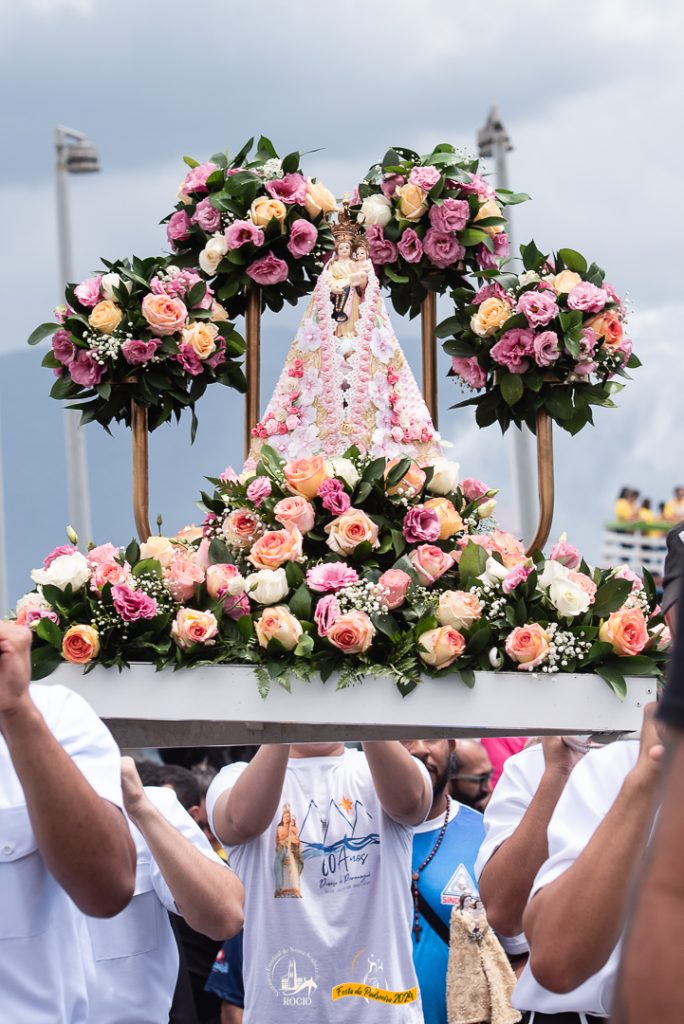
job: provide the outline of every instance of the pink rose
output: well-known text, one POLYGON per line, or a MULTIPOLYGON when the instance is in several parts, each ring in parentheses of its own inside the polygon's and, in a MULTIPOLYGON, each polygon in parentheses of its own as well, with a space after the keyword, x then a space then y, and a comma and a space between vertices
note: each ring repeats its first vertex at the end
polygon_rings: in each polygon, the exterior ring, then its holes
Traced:
POLYGON ((160 340, 152 340, 147 342, 140 340, 128 340, 122 346, 121 351, 126 361, 131 365, 141 365, 147 362, 154 357, 158 348, 161 343, 160 340))
POLYGON ((303 535, 307 534, 313 527, 315 519, 315 511, 313 505, 303 496, 297 495, 280 500, 274 507, 274 518, 287 529, 297 528, 303 535))
POLYGON ((418 654, 425 663, 438 670, 449 667, 464 651, 466 644, 465 639, 461 633, 452 626, 447 625, 424 631, 418 639, 418 654))
POLYGON ((64 365, 68 365, 73 359, 76 352, 76 347, 71 339, 70 332, 64 329, 57 330, 52 338, 52 350, 58 361, 64 365))
POLYGON ((398 255, 397 246, 391 241, 385 237, 382 227, 378 224, 373 224, 367 229, 366 238, 369 248, 369 254, 371 259, 374 264, 379 266, 396 262, 398 255))
POLYGON ((440 171, 434 166, 428 165, 426 166, 414 166, 411 170, 409 176, 409 183, 418 186, 428 193, 439 181, 441 176, 440 171))
MULTIPOLYGON (((231 563, 214 563, 206 568, 206 581, 207 591, 212 600, 219 601, 223 599, 230 590, 241 589, 234 585, 238 581, 242 581, 242 577, 238 567, 231 563)), ((241 585, 244 590, 244 584, 241 585)))
POLYGON ((408 557, 418 576, 420 584, 424 586, 429 586, 442 576, 453 564, 451 556, 438 547, 428 544, 422 544, 416 549, 410 552, 408 557))
POLYGON ((579 565, 581 561, 581 555, 577 548, 576 548, 562 539, 552 546, 549 555, 550 560, 557 561, 569 569, 576 569, 579 565))
POLYGON ((403 233, 397 247, 398 252, 407 263, 415 263, 419 262, 423 254, 423 247, 419 237, 413 228, 407 228, 403 233))
POLYGON ((359 578, 357 572, 343 562, 332 562, 330 563, 323 563, 308 570, 306 574, 306 582, 308 587, 314 591, 324 593, 338 591, 357 582, 359 578))
POLYGON ((265 499, 272 493, 272 486, 268 477, 264 476, 259 476, 250 482, 246 490, 246 497, 258 507, 262 504, 265 499))
POLYGON ((429 217, 431 226, 440 232, 456 232, 465 228, 470 214, 468 201, 448 198, 439 205, 434 205, 430 208, 429 217))
POLYGON ((482 481, 476 478, 466 478, 461 481, 461 488, 468 503, 471 503, 477 500, 485 497, 490 489, 488 485, 482 481))
POLYGON ((298 218, 292 223, 290 229, 290 238, 287 247, 290 253, 297 259, 302 258, 310 253, 313 249, 316 243, 318 236, 318 232, 315 226, 309 221, 302 218, 298 218))
POLYGON ((443 269, 451 266, 463 258, 465 250, 454 235, 448 232, 439 231, 432 227, 426 233, 423 244, 425 254, 434 266, 443 269))
POLYGON ((470 303, 478 306, 490 298, 496 298, 510 305, 510 298, 500 284, 491 282, 482 286, 474 296, 470 303))
POLYGON ((101 275, 84 280, 75 289, 75 295, 81 305, 87 308, 93 308, 102 299, 101 275))
POLYGON ((106 374, 106 367, 97 363, 95 359, 89 351, 83 350, 79 350, 74 358, 68 367, 68 371, 73 381, 78 384, 84 387, 93 387, 98 384, 106 374))
POLYGON ((90 589, 93 593, 100 594, 107 583, 113 587, 119 585, 128 585, 131 581, 131 569, 127 562, 122 566, 118 561, 113 560, 111 561, 100 561, 93 564, 90 580, 90 589))
POLYGON ((505 649, 510 658, 517 663, 519 670, 532 670, 544 661, 550 650, 551 637, 539 623, 532 623, 521 627, 517 627, 510 633, 505 642, 505 649))
POLYGON ((135 590, 124 584, 112 586, 111 594, 114 607, 116 611, 124 621, 131 622, 143 619, 153 619, 157 614, 158 610, 156 601, 141 590, 135 590))
POLYGON ((67 544, 69 545, 61 545, 52 550, 48 555, 46 555, 43 561, 43 568, 46 570, 55 559, 64 555, 73 555, 77 550, 73 545, 67 544))
POLYGON ((546 367, 554 364, 560 356, 560 348, 558 336, 555 331, 544 331, 535 335, 533 345, 534 355, 537 365, 541 367, 546 367))
POLYGON ((228 250, 235 250, 248 243, 258 247, 263 246, 265 239, 264 232, 249 220, 235 220, 225 231, 224 236, 228 250))
POLYGON ((153 334, 160 336, 172 335, 182 329, 185 324, 187 313, 187 309, 184 303, 179 299, 164 295, 158 295, 150 293, 144 297, 141 306, 142 314, 147 321, 153 334))
POLYGON ((504 593, 509 594, 517 588, 521 583, 526 581, 532 571, 532 568, 524 565, 518 565, 508 572, 502 582, 502 589, 504 593))
POLYGON ((322 501, 322 505, 335 516, 339 516, 348 511, 351 505, 351 501, 350 497, 346 492, 342 483, 334 477, 323 481, 319 486, 318 495, 322 501))
POLYGON ((439 517, 434 510, 421 505, 417 505, 407 511, 403 524, 403 535, 408 543, 432 542, 439 539, 441 531, 439 517))
POLYGON ((630 581, 632 585, 632 591, 638 592, 643 590, 643 582, 640 576, 632 570, 627 565, 623 565, 613 572, 613 578, 630 581))
POLYGON ((559 308, 553 294, 530 290, 522 295, 517 303, 516 310, 524 314, 530 327, 546 326, 559 314, 559 308))
POLYGON ((534 352, 534 333, 529 329, 513 329, 504 333, 500 339, 490 350, 491 357, 498 363, 504 366, 512 373, 524 373, 530 367, 530 359, 524 358, 534 352))
POLYGON ((452 357, 452 368, 455 374, 464 380, 466 384, 475 389, 479 389, 485 386, 486 380, 486 373, 479 364, 476 357, 452 357))
POLYGON ((341 614, 341 610, 338 602, 334 594, 328 594, 319 600, 314 613, 314 621, 317 627, 320 636, 325 637, 341 614))
POLYGON ((194 555, 181 548, 175 552, 171 561, 164 571, 164 581, 166 588, 176 602, 180 603, 189 600, 194 596, 195 586, 204 582, 205 573, 196 562, 194 555))
POLYGON ((197 193, 205 193, 208 191, 206 183, 207 179, 218 168, 213 162, 205 162, 191 169, 187 174, 183 182, 181 190, 187 195, 192 192, 197 193))
POLYGON ((412 581, 410 576, 404 571, 397 569, 390 569, 383 573, 378 580, 378 587, 381 601, 390 611, 399 608, 403 604, 412 581))
POLYGON ((167 224, 167 238, 170 244, 174 249, 177 248, 177 243, 184 241, 190 237, 190 233, 191 223, 190 219, 185 211, 176 211, 170 218, 167 224))
POLYGON ((87 556, 87 560, 91 566, 117 560, 121 553, 121 549, 109 543, 106 543, 95 547, 88 551, 87 556))
POLYGON ((578 310, 585 312, 598 313, 604 308, 609 297, 604 290, 588 282, 583 282, 574 287, 568 294, 567 303, 569 309, 578 310))
POLYGON ((629 657, 638 655, 643 651, 649 640, 648 630, 642 610, 637 607, 629 609, 621 609, 610 614, 607 620, 602 623, 599 630, 599 640, 611 644, 615 654, 621 657, 629 657))
POLYGON ((267 193, 274 199, 278 199, 287 204, 295 204, 304 205, 307 196, 308 184, 306 179, 299 173, 289 173, 278 179, 274 179, 265 183, 264 187, 267 193))
POLYGON ((276 569, 282 566, 287 562, 298 562, 303 560, 303 538, 301 533, 295 526, 290 529, 274 530, 266 532, 254 542, 247 558, 257 569, 276 569))
POLYGON ((357 654, 365 652, 371 645, 375 633, 375 629, 368 615, 364 611, 354 610, 338 617, 328 631, 327 638, 329 642, 346 654, 357 654))
POLYGON ((214 614, 209 611, 200 611, 183 607, 178 609, 171 627, 171 635, 177 646, 186 650, 200 644, 212 647, 215 643, 215 638, 218 634, 218 623, 214 614))
POLYGON ((263 285, 273 285, 281 283, 288 279, 288 264, 283 260, 277 257, 272 252, 247 266, 245 273, 258 284, 263 285))
POLYGON ((404 176, 399 174, 385 174, 380 185, 381 190, 386 199, 390 199, 394 196, 396 189, 404 185, 406 180, 404 176))
POLYGON ((195 224, 207 233, 212 234, 219 230, 221 225, 221 215, 219 210, 211 204, 211 200, 207 197, 199 202, 196 207, 195 211, 190 220, 190 223, 195 224))
POLYGON ((204 372, 204 364, 191 345, 187 343, 182 343, 179 347, 179 351, 175 358, 185 371, 192 376, 198 376, 204 372))

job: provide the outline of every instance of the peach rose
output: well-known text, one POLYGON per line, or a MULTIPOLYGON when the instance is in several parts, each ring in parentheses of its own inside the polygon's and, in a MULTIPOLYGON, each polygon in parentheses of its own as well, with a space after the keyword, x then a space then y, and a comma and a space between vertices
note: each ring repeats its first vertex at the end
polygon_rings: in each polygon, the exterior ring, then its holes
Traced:
POLYGON ((315 517, 314 508, 308 500, 300 495, 296 495, 292 497, 281 499, 274 507, 274 518, 287 529, 297 528, 302 534, 306 534, 313 528, 315 517))
POLYGON ((218 634, 218 625, 215 615, 209 611, 201 611, 183 607, 178 610, 171 628, 171 634, 174 641, 179 648, 186 650, 198 644, 202 644, 206 646, 214 646, 215 638, 218 634))
POLYGON ((203 538, 203 528, 193 524, 189 524, 180 529, 172 540, 186 543, 190 543, 203 538))
POLYGON ((218 333, 218 327, 213 323, 197 321, 182 331, 182 342, 189 345, 194 351, 200 359, 205 360, 211 356, 216 350, 216 337, 218 333))
POLYGON ((175 552, 171 561, 163 573, 163 579, 167 590, 175 601, 179 603, 189 600, 194 596, 195 586, 204 583, 205 575, 203 569, 197 564, 193 553, 179 547, 175 552))
POLYGON ((73 625, 65 632, 62 642, 62 654, 65 660, 74 664, 85 664, 96 658, 100 650, 100 640, 98 631, 94 627, 84 624, 73 625))
POLYGON ((249 214, 249 218, 256 227, 265 228, 273 218, 282 226, 286 217, 287 211, 284 203, 279 200, 267 196, 263 196, 254 200, 250 208, 249 214))
POLYGON ((460 515, 451 501, 444 497, 436 497, 428 500, 424 503, 426 508, 432 509, 437 515, 439 520, 440 529, 439 540, 445 540, 464 529, 464 525, 460 515))
POLYGON ((597 336, 603 339, 604 344, 606 348, 613 350, 619 347, 623 339, 623 329, 621 319, 614 310, 608 310, 587 321, 586 326, 592 328, 597 336))
POLYGON ((369 617, 365 612, 358 610, 353 610, 345 614, 340 615, 335 621, 327 633, 327 639, 336 647, 346 654, 357 654, 365 652, 370 646, 376 631, 369 617))
POLYGON ((235 510, 227 515, 223 522, 222 531, 229 545, 244 550, 249 549, 257 538, 263 533, 263 526, 261 521, 253 511, 247 508, 241 508, 235 510))
POLYGON ((104 300, 97 303, 89 315, 88 320, 91 327, 100 332, 107 334, 111 334, 120 324, 122 317, 122 311, 116 304, 108 300, 104 300))
POLYGON ((533 623, 514 628, 507 638, 505 644, 505 649, 510 658, 518 664, 519 670, 531 670, 535 668, 547 657, 550 647, 551 636, 537 623, 533 623))
MULTIPOLYGON (((401 495, 409 498, 414 497, 421 492, 426 480, 426 475, 422 469, 412 461, 406 473, 396 486, 388 487, 385 483, 385 489, 388 496, 401 495)), ((385 470, 385 480, 392 469, 399 463, 400 459, 393 459, 387 463, 385 470)))
POLYGON ((437 618, 442 626, 451 626, 458 630, 467 629, 482 616, 483 606, 477 595, 463 591, 445 591, 440 594, 437 614, 437 618))
POLYGON ((578 273, 566 269, 551 278, 551 283, 556 294, 561 294, 568 293, 581 283, 582 279, 578 273))
POLYGON ((96 593, 100 594, 107 583, 113 586, 123 584, 128 584, 131 579, 131 567, 126 563, 123 565, 116 561, 112 561, 96 563, 93 567, 90 580, 90 590, 96 593))
POLYGON ((511 315, 511 306, 500 298, 490 297, 481 303, 476 314, 471 317, 470 324, 471 330, 480 337, 485 337, 494 334, 505 322, 511 315))
POLYGON ((337 208, 337 203, 335 198, 331 191, 324 185, 308 179, 306 200, 305 198, 304 206, 307 212, 312 219, 316 219, 319 215, 334 212, 337 208))
POLYGON ((229 317, 227 311, 221 304, 214 300, 211 306, 211 313, 210 320, 216 323, 229 321, 229 317))
POLYGON ((443 669, 451 665, 462 653, 465 647, 465 639, 459 631, 451 626, 441 626, 441 627, 428 630, 422 633, 418 640, 418 653, 422 660, 435 669, 443 669))
POLYGON ((287 562, 301 561, 303 554, 303 536, 297 527, 290 529, 268 531, 255 541, 247 558, 258 569, 277 569, 287 562))
POLYGON ((409 553, 408 557, 418 576, 419 583, 424 586, 430 586, 448 570, 452 567, 453 562, 452 557, 437 546, 427 544, 423 544, 409 553))
POLYGON ((283 470, 288 487, 294 493, 308 499, 316 497, 320 484, 331 476, 330 468, 323 457, 319 455, 311 458, 304 458, 286 463, 283 470))
POLYGON ((141 307, 143 315, 149 324, 153 333, 159 336, 172 335, 183 328, 187 315, 187 308, 180 299, 151 293, 143 299, 141 307))
POLYGON ((277 640, 286 650, 290 651, 294 649, 303 633, 303 629, 300 623, 284 605, 276 605, 265 610, 261 616, 255 623, 255 629, 260 646, 266 648, 270 640, 277 640))
POLYGON ((393 610, 400 607, 404 603, 408 589, 412 581, 410 576, 404 571, 397 569, 390 569, 383 573, 378 580, 378 587, 380 591, 380 598, 382 602, 388 609, 393 610))
POLYGON ((399 211, 403 219, 415 222, 419 220, 424 215, 427 210, 427 193, 422 188, 415 184, 407 183, 395 189, 395 198, 399 198, 399 211))
POLYGON ((236 566, 230 563, 216 563, 209 566, 206 571, 206 579, 207 591, 212 600, 220 601, 227 597, 235 597, 241 594, 245 589, 245 581, 236 566))
POLYGON ((581 588, 588 596, 591 604, 594 601, 597 589, 596 583, 588 576, 584 573, 572 570, 569 570, 566 578, 581 588))
POLYGON ((647 645, 649 638, 647 626, 643 613, 639 607, 627 609, 621 609, 609 615, 608 619, 601 624, 599 631, 599 640, 611 644, 615 654, 619 656, 634 656, 640 654, 647 645))
MULTIPOLYGON (((474 222, 493 217, 501 218, 503 216, 502 211, 498 204, 495 200, 491 199, 483 203, 474 219, 474 222)), ((487 226, 480 229, 493 238, 504 231, 504 224, 487 226)))
POLYGON ((373 548, 378 547, 378 526, 361 510, 351 508, 325 526, 325 531, 328 535, 327 544, 334 553, 341 555, 350 555, 358 545, 367 541, 373 548))
POLYGON ((148 559, 154 559, 158 561, 163 569, 167 567, 171 561, 175 553, 175 549, 171 541, 166 536, 154 536, 154 535, 140 545, 140 554, 141 560, 148 559))
MULTIPOLYGON (((512 568, 527 561, 527 557, 525 551, 524 545, 511 534, 501 530, 497 529, 488 535, 489 545, 489 550, 500 554, 505 568, 512 568)), ((476 539, 471 537, 472 540, 476 539)))

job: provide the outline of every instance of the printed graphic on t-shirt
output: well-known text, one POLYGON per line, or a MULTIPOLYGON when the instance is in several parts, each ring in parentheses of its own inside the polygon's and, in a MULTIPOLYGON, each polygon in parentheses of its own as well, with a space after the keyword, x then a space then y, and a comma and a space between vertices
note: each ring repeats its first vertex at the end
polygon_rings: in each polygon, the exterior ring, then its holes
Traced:
POLYGON ((274 868, 275 884, 274 897, 279 898, 302 898, 300 881, 303 865, 300 837, 298 831, 296 819, 292 813, 289 804, 285 803, 282 809, 281 819, 276 827, 274 868))
POLYGON ((272 957, 267 967, 268 984, 283 1006, 310 1006, 318 987, 319 968, 315 959, 305 951, 294 947, 289 947, 280 950, 272 957))
POLYGON ((440 898, 440 902, 445 905, 454 905, 459 904, 463 896, 477 896, 478 890, 476 885, 470 874, 461 862, 442 891, 440 898))
POLYGON ((351 997, 362 998, 365 1003, 378 1002, 393 1005, 401 1005, 415 1001, 417 997, 417 987, 399 991, 389 986, 382 960, 373 952, 364 947, 356 953, 352 960, 350 972, 350 980, 333 986, 330 997, 334 1000, 351 997), (359 981, 353 980, 360 977, 359 981))

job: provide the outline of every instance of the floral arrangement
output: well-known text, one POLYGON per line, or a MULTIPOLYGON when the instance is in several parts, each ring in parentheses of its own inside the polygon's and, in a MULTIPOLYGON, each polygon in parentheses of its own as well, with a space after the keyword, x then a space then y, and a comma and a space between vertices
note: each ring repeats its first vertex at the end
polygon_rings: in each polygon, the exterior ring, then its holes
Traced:
POLYGON ((251 284, 260 285, 264 304, 276 312, 286 301, 293 304, 311 291, 323 265, 324 256, 333 248, 333 238, 328 222, 328 216, 338 208, 335 197, 322 183, 304 175, 300 167, 300 153, 293 152, 281 159, 269 139, 260 137, 254 156, 249 156, 253 146, 253 138, 231 159, 228 153, 218 153, 202 164, 189 157, 184 158, 190 169, 180 185, 175 211, 166 218, 168 240, 179 261, 199 265, 204 274, 213 281, 217 296, 233 318, 245 311, 247 287, 251 284))
POLYGON ((410 460, 369 459, 353 448, 332 461, 319 456, 285 463, 266 446, 255 469, 238 477, 229 469, 216 480, 214 495, 202 495, 207 514, 203 527, 187 528, 174 538, 158 536, 123 550, 107 543, 82 554, 71 544, 55 549, 31 575, 37 588, 16 603, 16 620, 34 629, 33 678, 48 674, 62 662, 123 667, 133 660, 153 661, 158 668, 227 663, 252 664, 264 695, 273 680, 289 688, 290 677, 327 679, 338 671, 338 687, 360 682, 370 674, 391 675, 405 695, 426 675, 459 677, 472 687, 475 669, 552 672, 595 671, 621 696, 625 694, 625 674, 659 675, 669 637, 656 607, 653 581, 646 573, 643 581, 629 570, 591 570, 563 537, 546 558, 539 552, 529 559, 517 539, 498 529, 482 530, 494 507, 494 492, 477 479, 458 480, 458 465, 443 458, 422 468, 410 460))
POLYGON ((353 197, 353 207, 359 220, 366 228, 372 262, 381 281, 388 289, 394 306, 399 314, 415 316, 429 291, 442 293, 463 283, 463 274, 468 269, 496 268, 510 253, 502 207, 524 201, 528 196, 501 189, 497 191, 478 173, 479 161, 459 155, 450 144, 440 144, 428 156, 420 156, 412 150, 401 147, 391 148, 381 161, 370 168, 353 197))
POLYGON ((185 408, 191 409, 193 440, 197 424, 194 406, 210 383, 218 382, 244 393, 247 385, 239 362, 245 346, 213 292, 195 269, 182 269, 164 257, 103 262, 106 270, 66 289, 66 303, 55 310, 58 322, 41 324, 27 341, 32 345, 52 335, 52 344, 41 364, 52 369, 56 377, 50 397, 75 401, 83 423, 96 421, 106 428, 115 420, 130 425, 132 400, 147 408, 151 431, 174 415, 178 419, 185 408))
POLYGON ((624 330, 625 305, 605 279, 604 271, 572 249, 562 249, 554 256, 542 254, 533 242, 520 248, 524 270, 519 276, 493 269, 479 275, 485 280, 479 289, 455 288, 456 313, 438 326, 437 335, 446 339, 444 349, 452 358, 451 374, 479 394, 458 404, 475 406, 478 426, 484 427, 498 420, 503 432, 509 425, 526 423, 534 433, 537 412, 544 409, 562 428, 574 434, 593 421, 591 406, 614 407, 613 396, 624 386, 614 378, 627 376, 626 370, 641 365, 624 330))

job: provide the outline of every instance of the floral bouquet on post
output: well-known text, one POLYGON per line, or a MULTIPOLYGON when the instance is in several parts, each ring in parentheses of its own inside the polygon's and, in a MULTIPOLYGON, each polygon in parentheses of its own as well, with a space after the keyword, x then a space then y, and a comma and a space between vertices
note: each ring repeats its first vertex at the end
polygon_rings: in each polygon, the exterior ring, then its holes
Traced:
POLYGON ((188 408, 192 411, 192 440, 197 428, 195 405, 210 383, 218 382, 244 393, 247 386, 239 362, 245 344, 228 319, 228 315, 197 270, 180 268, 164 256, 103 263, 107 270, 66 289, 66 304, 55 310, 58 322, 41 324, 27 340, 33 345, 52 335, 52 346, 41 364, 52 369, 57 378, 50 393, 54 399, 76 401, 83 423, 98 421, 106 430, 114 419, 130 426, 132 400, 147 409, 150 431, 188 408))
POLYGON ((498 421, 503 432, 511 424, 526 424, 534 433, 537 412, 544 410, 560 426, 573 435, 593 420, 591 406, 614 407, 613 396, 625 386, 614 378, 628 378, 627 370, 641 365, 624 330, 625 310, 623 302, 605 280, 605 272, 572 249, 562 249, 554 256, 544 255, 533 242, 520 248, 525 272, 517 275, 492 269, 478 275, 485 280, 477 292, 461 287, 453 290, 456 312, 437 327, 438 336, 446 339, 443 348, 453 358, 450 374, 480 393, 454 406, 475 405, 478 426, 483 427, 498 421))
POLYGON ((166 218, 168 240, 181 264, 198 264, 205 275, 213 280, 215 293, 233 318, 245 311, 247 287, 251 284, 261 286, 264 304, 278 312, 286 301, 293 304, 312 290, 322 267, 325 255, 333 248, 333 238, 328 223, 329 215, 337 209, 335 197, 324 185, 304 175, 300 167, 300 153, 291 153, 281 159, 268 138, 260 137, 255 155, 251 156, 252 139, 231 159, 227 153, 218 153, 202 164, 187 156, 184 160, 190 168, 179 188, 176 210, 166 218))
POLYGON ((428 156, 421 156, 409 149, 393 146, 381 161, 370 168, 353 197, 357 218, 365 227, 371 258, 381 282, 388 288, 393 305, 399 314, 417 315, 428 291, 442 293, 463 283, 463 274, 469 269, 495 268, 510 254, 502 207, 527 200, 528 196, 494 188, 478 173, 478 160, 462 157, 450 144, 440 144, 428 156))

